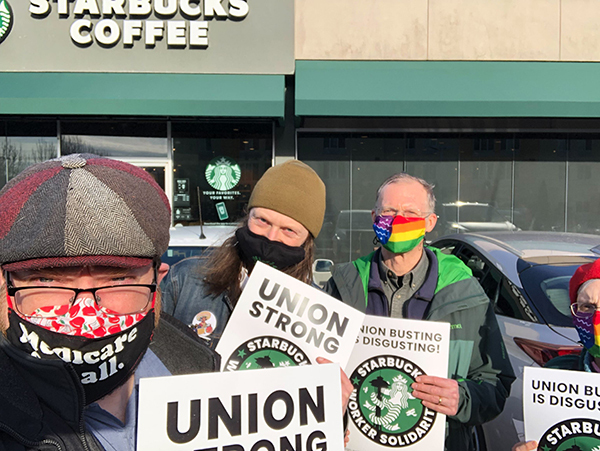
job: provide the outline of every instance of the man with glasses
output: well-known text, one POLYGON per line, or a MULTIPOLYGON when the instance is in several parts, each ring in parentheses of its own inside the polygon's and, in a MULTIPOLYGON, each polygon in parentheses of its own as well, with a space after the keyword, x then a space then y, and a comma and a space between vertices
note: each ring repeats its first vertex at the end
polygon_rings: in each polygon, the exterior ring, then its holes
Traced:
POLYGON ((92 155, 76 154, 34 165, 9 182, 0 192, 0 267, 0 438, 0 450, 56 449, 61 450, 134 450, 137 413, 137 380, 143 377, 213 371, 218 367, 217 357, 189 329, 172 318, 162 317, 159 322, 160 302, 156 287, 169 268, 159 260, 169 243, 170 207, 165 194, 148 173, 132 165, 92 155))
POLYGON ((468 451, 475 448, 472 442, 472 427, 491 420, 501 412, 515 377, 507 356, 492 306, 481 287, 471 275, 471 271, 458 258, 424 246, 424 233, 432 231, 436 224, 434 187, 424 180, 402 173, 388 178, 377 191, 375 208, 372 212, 373 225, 377 240, 382 245, 376 251, 351 263, 336 266, 325 290, 342 301, 368 314, 382 316, 450 322, 451 326, 449 377, 419 376, 412 386, 412 395, 422 400, 424 406, 446 415, 448 420, 446 450, 468 451))

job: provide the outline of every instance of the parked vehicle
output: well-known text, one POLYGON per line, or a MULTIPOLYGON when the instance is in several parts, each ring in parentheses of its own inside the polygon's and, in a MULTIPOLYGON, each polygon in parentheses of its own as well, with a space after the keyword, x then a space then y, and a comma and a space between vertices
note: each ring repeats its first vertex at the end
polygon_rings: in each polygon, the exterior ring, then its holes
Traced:
POLYGON ((233 234, 237 226, 233 225, 206 225, 201 228, 201 226, 175 226, 170 229, 170 240, 168 249, 163 255, 161 259, 164 262, 171 265, 185 258, 193 256, 201 256, 210 246, 219 246, 229 237, 233 234))
POLYGON ((496 451, 512 449, 512 445, 523 438, 522 379, 524 366, 541 366, 555 356, 581 352, 578 335, 573 326, 568 291, 569 281, 576 268, 583 264, 593 262, 599 255, 600 236, 569 233, 516 231, 518 232, 493 232, 457 234, 442 237, 433 241, 432 245, 449 254, 454 254, 470 267, 493 304, 508 353, 517 378, 513 385, 503 413, 493 421, 477 429, 480 450, 496 451))
POLYGON ((439 216, 438 227, 443 230, 440 234, 460 233, 490 231, 514 231, 519 229, 504 217, 498 210, 488 203, 470 202, 462 202, 458 201, 450 203, 443 203, 437 212, 439 216))

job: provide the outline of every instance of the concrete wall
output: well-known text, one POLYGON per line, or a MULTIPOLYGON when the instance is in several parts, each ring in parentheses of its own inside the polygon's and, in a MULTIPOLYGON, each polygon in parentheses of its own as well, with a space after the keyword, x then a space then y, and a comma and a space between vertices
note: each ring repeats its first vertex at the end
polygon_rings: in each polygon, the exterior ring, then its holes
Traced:
POLYGON ((600 0, 295 0, 296 16, 295 59, 320 60, 487 60, 540 61, 600 61, 600 0))

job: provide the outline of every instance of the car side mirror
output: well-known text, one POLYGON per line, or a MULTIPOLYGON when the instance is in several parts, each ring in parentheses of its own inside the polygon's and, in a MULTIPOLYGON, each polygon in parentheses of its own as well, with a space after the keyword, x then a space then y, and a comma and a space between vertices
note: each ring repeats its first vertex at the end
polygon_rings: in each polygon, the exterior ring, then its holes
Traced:
POLYGON ((334 261, 327 259, 316 259, 313 263, 313 272, 317 272, 322 273, 331 272, 332 269, 334 265, 334 261))

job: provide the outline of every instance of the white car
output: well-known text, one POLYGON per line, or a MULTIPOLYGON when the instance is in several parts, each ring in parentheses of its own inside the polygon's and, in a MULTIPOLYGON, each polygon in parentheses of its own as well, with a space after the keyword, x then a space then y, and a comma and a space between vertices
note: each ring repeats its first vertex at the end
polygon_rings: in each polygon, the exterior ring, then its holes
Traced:
POLYGON ((558 355, 581 352, 578 335, 572 324, 568 287, 571 276, 580 265, 594 261, 599 257, 598 248, 600 236, 570 233, 517 231, 513 232, 485 232, 448 235, 433 241, 432 245, 446 253, 455 255, 470 267, 493 304, 511 363, 517 377, 511 388, 510 396, 501 415, 494 420, 476 429, 475 440, 479 450, 498 451, 510 450, 515 443, 523 439, 522 379, 524 366, 541 366, 558 355))
POLYGON ((182 259, 193 256, 201 256, 210 246, 219 246, 236 231, 237 225, 206 225, 202 226, 177 226, 170 228, 170 241, 168 249, 163 255, 161 260, 167 264, 172 265, 182 259))

